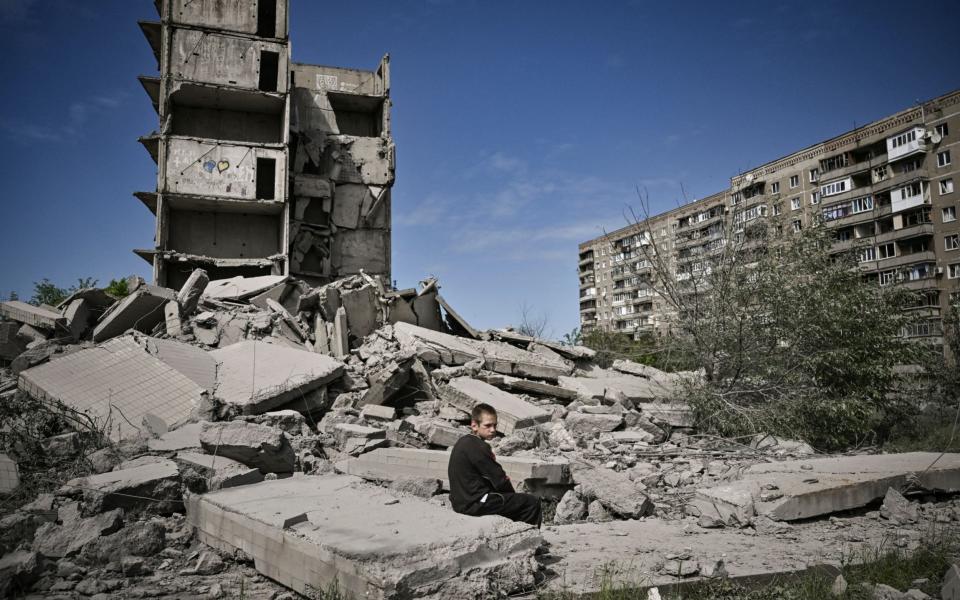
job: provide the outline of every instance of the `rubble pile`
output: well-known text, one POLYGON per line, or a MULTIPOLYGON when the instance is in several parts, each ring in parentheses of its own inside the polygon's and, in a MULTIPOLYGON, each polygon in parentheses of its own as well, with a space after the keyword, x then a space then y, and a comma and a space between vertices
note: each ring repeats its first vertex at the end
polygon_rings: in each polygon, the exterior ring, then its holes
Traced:
MULTIPOLYGON (((309 597, 331 585, 363 597, 465 597, 530 589, 543 577, 544 537, 585 525, 614 527, 625 521, 695 523, 705 530, 753 528, 865 507, 883 500, 882 519, 912 524, 925 520, 912 501, 890 495, 908 484, 942 492, 960 492, 960 457, 947 454, 916 478, 930 456, 809 458, 813 450, 802 443, 762 436, 745 446, 696 434, 692 411, 682 400, 684 386, 696 373, 668 373, 620 359, 601 369, 592 350, 528 337, 512 330, 477 331, 443 299, 435 278, 401 291, 363 273, 316 287, 282 275, 212 280, 198 268, 178 291, 131 280, 130 295, 118 300, 97 289, 80 290, 56 307, 0 302, 0 403, 23 393, 74 420, 76 430, 44 441, 44 449, 89 465, 90 471, 4 516, 0 544, 3 593, 27 592, 137 595, 149 585, 190 597, 218 597, 239 580, 281 594, 265 577, 309 597), (497 517, 477 519, 454 514, 446 498, 448 449, 469 432, 469 411, 481 401, 497 408, 501 435, 491 445, 516 486, 545 498, 549 527, 543 531, 497 517), (98 433, 101 447, 91 451, 76 439, 98 433), (238 576, 226 584, 224 569, 238 576)), ((31 457, 0 455, 0 494, 13 494, 20 482, 17 464, 31 457)), ((700 570, 671 572, 670 564, 691 565, 673 557, 661 573, 671 576, 704 576, 700 570)))

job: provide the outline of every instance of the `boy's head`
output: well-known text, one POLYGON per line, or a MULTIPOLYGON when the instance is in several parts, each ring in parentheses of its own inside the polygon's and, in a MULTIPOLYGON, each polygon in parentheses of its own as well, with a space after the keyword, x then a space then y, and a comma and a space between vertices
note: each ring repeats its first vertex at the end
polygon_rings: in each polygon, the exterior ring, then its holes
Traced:
POLYGON ((471 421, 470 428, 473 433, 482 439, 487 440, 493 439, 496 435, 497 419, 497 411, 491 406, 484 403, 479 403, 471 410, 471 421))

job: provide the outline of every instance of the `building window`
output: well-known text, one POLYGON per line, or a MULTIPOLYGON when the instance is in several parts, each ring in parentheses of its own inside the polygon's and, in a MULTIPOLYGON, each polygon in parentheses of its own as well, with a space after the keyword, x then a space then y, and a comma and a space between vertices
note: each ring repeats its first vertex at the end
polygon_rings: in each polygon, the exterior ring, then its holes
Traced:
POLYGON ((891 270, 889 271, 884 271, 879 274, 879 283, 881 286, 885 286, 893 284, 895 280, 895 271, 891 270))
POLYGON ((938 167, 943 167, 951 164, 950 150, 946 150, 941 152, 937 153, 937 163, 938 167))
POLYGON ((802 223, 800 219, 797 219, 792 221, 792 228, 793 232, 800 232, 802 228, 802 223))
POLYGON ((960 234, 953 234, 951 235, 945 236, 945 250, 949 251, 954 250, 960 249, 960 234))
POLYGON ((939 180, 939 190, 941 195, 952 193, 954 189, 953 179, 951 178, 939 180))
POLYGON ((952 222, 956 220, 956 207, 950 206, 942 209, 942 223, 952 222))
POLYGON ((948 125, 947 123, 943 123, 935 126, 935 132, 943 138, 947 137, 949 133, 948 125))
POLYGON ((956 263, 948 265, 948 278, 953 279, 960 278, 960 263, 956 263))
POLYGON ((891 242, 878 246, 877 251, 878 258, 882 260, 883 259, 892 258, 896 256, 896 247, 895 243, 891 242))
POLYGON ((920 169, 921 163, 920 159, 911 159, 903 162, 900 167, 900 174, 907 173, 920 169))
POLYGON ((791 189, 795 188, 799 186, 799 175, 792 175, 789 179, 789 186, 791 189))
POLYGON ((819 192, 817 191, 813 191, 810 195, 810 204, 815 205, 819 203, 819 192))
POLYGON ((773 215, 776 216, 780 215, 782 211, 782 207, 780 203, 773 205, 773 215))
POLYGON ((820 190, 820 194, 822 198, 843 193, 851 189, 850 183, 851 183, 850 177, 821 186, 820 190))
POLYGON ((889 171, 887 165, 880 165, 882 166, 875 167, 872 171, 872 178, 874 183, 877 183, 886 179, 889 175, 889 171))
POLYGON ((817 182, 819 174, 819 170, 818 168, 814 168, 809 170, 809 182, 813 183, 817 182))
POLYGON ((801 201, 800 197, 796 197, 791 199, 790 204, 791 202, 791 210, 799 210, 801 207, 801 201))
POLYGON ((896 148, 903 145, 916 140, 917 130, 915 129, 895 137, 891 141, 891 148, 896 148))
POLYGON ((872 196, 866 196, 852 200, 850 205, 852 214, 855 214, 869 211, 873 209, 873 200, 872 196))
POLYGON ((868 247, 861 250, 858 255, 858 262, 867 262, 876 260, 876 249, 872 247, 868 247))
POLYGON ((776 194, 780 192, 780 183, 778 182, 775 182, 771 183, 771 192, 772 194, 776 194))
POLYGON ((742 196, 740 192, 736 192, 731 195, 731 203, 732 205, 736 205, 740 203, 742 199, 742 196))

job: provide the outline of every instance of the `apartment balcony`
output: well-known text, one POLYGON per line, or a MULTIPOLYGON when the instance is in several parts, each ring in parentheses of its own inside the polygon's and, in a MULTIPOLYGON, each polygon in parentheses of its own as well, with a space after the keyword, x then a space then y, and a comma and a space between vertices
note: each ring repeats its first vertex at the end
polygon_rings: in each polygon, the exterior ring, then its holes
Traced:
MULTIPOLYGON (((845 227, 870 222, 892 213, 890 205, 876 207, 877 198, 874 198, 874 208, 867 211, 849 215, 824 222, 830 228, 845 227)), ((831 206, 836 203, 831 202, 828 206, 831 206)))
POLYGON ((578 266, 582 267, 589 264, 593 264, 594 260, 594 256, 590 256, 586 258, 581 258, 578 263, 578 266))
POLYGON ((264 38, 284 39, 288 37, 288 27, 287 2, 275 0, 261 0, 255 3, 245 2, 206 2, 191 0, 153 0, 158 12, 164 20, 169 20, 172 24, 220 30, 264 38))
MULTIPOLYGON (((937 318, 941 317, 941 310, 939 306, 920 306, 906 309, 906 311, 912 316, 933 318, 937 318)), ((903 284, 906 288, 913 290, 932 289, 936 287, 935 285, 931 288, 911 287, 909 284, 925 282, 934 278, 931 277, 915 281, 907 282, 903 284)))
POLYGON ((830 180, 843 178, 866 172, 875 168, 888 164, 888 159, 887 154, 883 153, 866 160, 850 164, 844 167, 819 174, 819 180, 829 179, 830 180))
POLYGON ((587 281, 581 282, 579 286, 580 290, 583 290, 594 286, 595 284, 594 278, 590 277, 587 281))
POLYGON ((860 262, 860 269, 863 271, 875 271, 879 270, 884 271, 907 265, 923 262, 936 262, 936 256, 934 251, 922 251, 896 256, 891 258, 872 261, 860 262))
POLYGON ((911 130, 914 134, 916 139, 903 143, 897 147, 893 147, 891 142, 902 134, 888 138, 887 143, 887 151, 888 161, 891 162, 916 154, 927 151, 927 141, 924 136, 926 132, 923 127, 915 127, 911 130))
POLYGON ((894 197, 895 193, 891 193, 891 208, 893 213, 896 213, 920 206, 931 204, 929 185, 924 182, 921 194, 905 197, 894 197))
POLYGON ((595 270, 591 262, 589 265, 581 265, 578 272, 581 276, 593 274, 595 270))
POLYGON ((595 306, 591 306, 587 307, 582 307, 579 312, 583 315, 594 313, 596 313, 597 309, 595 306))
POLYGON ((933 223, 923 223, 891 231, 877 235, 872 239, 876 244, 880 244, 889 242, 934 235, 934 227, 933 223))
POLYGON ((278 144, 256 144, 224 143, 219 140, 166 136, 161 139, 160 157, 164 166, 158 186, 158 192, 180 195, 213 196, 238 200, 285 200, 287 188, 287 164, 286 146, 278 144))

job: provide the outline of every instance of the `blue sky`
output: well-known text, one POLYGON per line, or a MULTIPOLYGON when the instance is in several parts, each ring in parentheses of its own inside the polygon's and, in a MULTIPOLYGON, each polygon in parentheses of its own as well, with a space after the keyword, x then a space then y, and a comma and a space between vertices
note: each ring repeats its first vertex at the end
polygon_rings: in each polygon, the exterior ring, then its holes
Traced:
MULTIPOLYGON (((440 277, 444 295, 473 325, 484 328, 518 323, 522 305, 545 317, 555 337, 577 326, 577 243, 625 225, 625 208, 637 205, 635 186, 647 190, 654 213, 723 189, 731 175, 960 86, 960 51, 955 34, 960 8, 956 1, 875 2, 514 2, 441 0, 400 2, 291 0, 291 36, 294 61, 374 69, 382 52, 392 54, 393 133, 398 147, 398 172, 393 197, 393 269, 399 287, 410 287, 427 274, 440 277)), ((0 71, 0 159, 5 191, 0 219, 0 293, 30 297, 32 282, 46 276, 64 286, 89 275, 105 282, 134 272, 149 278, 149 267, 129 249, 152 246, 154 218, 130 193, 154 188, 156 167, 135 138, 157 127, 156 115, 135 76, 156 73, 154 59, 135 21, 157 19, 151 0, 0 0, 0 71)))

